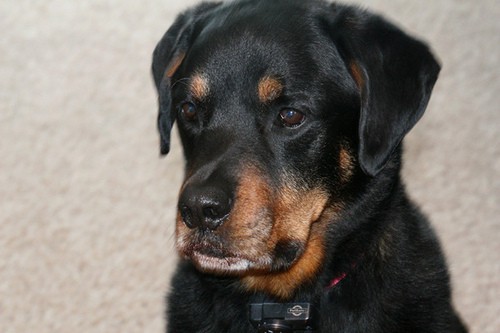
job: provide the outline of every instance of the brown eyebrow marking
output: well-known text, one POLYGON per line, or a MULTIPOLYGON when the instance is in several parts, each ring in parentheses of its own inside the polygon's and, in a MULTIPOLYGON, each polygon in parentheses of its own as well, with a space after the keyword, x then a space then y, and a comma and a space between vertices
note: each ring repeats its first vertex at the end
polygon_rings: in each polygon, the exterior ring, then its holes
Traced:
POLYGON ((185 53, 181 52, 173 58, 173 59, 169 64, 165 73, 165 74, 168 78, 172 78, 175 73, 180 66, 185 57, 185 53))
POLYGON ((207 96, 209 92, 209 86, 207 78, 201 74, 195 74, 190 81, 190 91, 194 98, 199 99, 197 100, 202 100, 207 97, 207 96))
POLYGON ((282 83, 277 79, 273 77, 269 76, 265 76, 258 82, 258 95, 260 102, 264 103, 268 103, 274 100, 279 97, 282 92, 284 87, 282 83))
POLYGON ((356 84, 360 90, 364 88, 364 84, 365 82, 364 78, 363 71, 359 65, 356 61, 351 61, 349 65, 349 68, 352 76, 356 84))

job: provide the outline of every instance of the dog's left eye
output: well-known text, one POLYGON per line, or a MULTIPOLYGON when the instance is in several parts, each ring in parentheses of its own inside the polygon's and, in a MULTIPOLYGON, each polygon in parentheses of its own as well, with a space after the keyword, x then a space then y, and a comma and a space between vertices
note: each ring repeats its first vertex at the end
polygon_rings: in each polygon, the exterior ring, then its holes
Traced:
POLYGON ((292 128, 300 125, 304 122, 305 118, 304 114, 296 110, 292 109, 282 109, 279 113, 279 119, 284 126, 292 128))
POLYGON ((186 120, 191 121, 195 120, 197 116, 197 109, 195 104, 190 102, 186 102, 182 104, 180 108, 181 113, 184 117, 186 120))

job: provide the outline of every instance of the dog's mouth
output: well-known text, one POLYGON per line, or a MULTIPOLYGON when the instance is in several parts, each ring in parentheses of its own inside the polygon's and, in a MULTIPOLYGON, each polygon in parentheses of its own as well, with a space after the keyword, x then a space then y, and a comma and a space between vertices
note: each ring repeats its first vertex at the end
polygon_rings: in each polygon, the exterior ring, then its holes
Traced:
POLYGON ((188 259, 202 272, 220 275, 243 275, 248 272, 254 270, 258 270, 269 265, 270 260, 266 260, 267 256, 262 256, 259 258, 251 259, 239 254, 227 253, 223 253, 206 244, 202 244, 205 246, 195 246, 188 250, 181 251, 184 258, 188 259))
POLYGON ((219 275, 243 275, 252 270, 264 268, 269 265, 269 258, 265 255, 254 256, 244 252, 231 250, 231 246, 225 241, 217 237, 210 237, 210 239, 199 237, 195 237, 195 239, 191 239, 177 242, 178 250, 181 256, 190 261, 201 271, 205 273, 209 273, 219 275))
POLYGON ((268 250, 258 247, 246 247, 242 248, 232 247, 230 242, 217 238, 218 242, 214 243, 212 239, 201 239, 198 236, 196 240, 191 239, 187 241, 178 241, 177 246, 179 254, 185 259, 191 261, 199 271, 211 274, 225 276, 245 276, 249 274, 268 274, 266 273, 285 271, 290 268, 297 259, 302 255, 305 245, 296 241, 290 242, 281 242, 276 245, 273 250, 268 250), (255 252, 255 248, 261 249, 255 252))
POLYGON ((235 256, 231 256, 219 257, 211 256, 198 251, 194 251, 189 257, 199 270, 205 272, 210 273, 241 274, 249 270, 252 266, 252 264, 249 260, 235 256))

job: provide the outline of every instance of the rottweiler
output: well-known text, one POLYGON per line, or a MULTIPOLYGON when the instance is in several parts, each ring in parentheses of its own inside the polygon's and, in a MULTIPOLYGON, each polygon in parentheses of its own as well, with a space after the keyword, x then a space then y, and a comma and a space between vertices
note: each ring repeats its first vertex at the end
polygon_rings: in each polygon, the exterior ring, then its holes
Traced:
POLYGON ((360 8, 317 0, 236 0, 226 2, 202 3, 181 13, 159 42, 153 53, 152 71, 159 98, 158 123, 161 155, 169 152, 171 127, 177 123, 185 160, 185 179, 180 190, 176 220, 176 247, 180 258, 167 300, 167 332, 405 332, 467 332, 452 305, 449 276, 442 251, 432 227, 406 193, 401 177, 402 139, 424 113, 441 67, 426 44, 408 35, 382 17, 360 8))

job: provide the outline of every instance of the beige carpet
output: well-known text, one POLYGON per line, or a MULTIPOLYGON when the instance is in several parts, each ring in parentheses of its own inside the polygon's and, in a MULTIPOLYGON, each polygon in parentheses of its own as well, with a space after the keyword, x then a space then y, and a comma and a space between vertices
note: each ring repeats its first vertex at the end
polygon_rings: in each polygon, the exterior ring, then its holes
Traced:
MULTIPOLYGON (((175 261, 173 246, 173 218, 182 162, 177 143, 168 159, 159 160, 155 127, 156 99, 149 72, 150 56, 155 44, 180 10, 195 1, 179 0, 50 1, 4 0, 0 5, 0 333, 117 332, 163 332, 164 295, 175 261)), ((430 42, 445 65, 427 113, 407 140, 405 174, 410 192, 430 216, 443 241, 452 271, 457 307, 474 333, 500 333, 500 71, 500 3, 496 0, 438 0, 434 1, 368 0, 362 4, 379 11, 430 42)))

